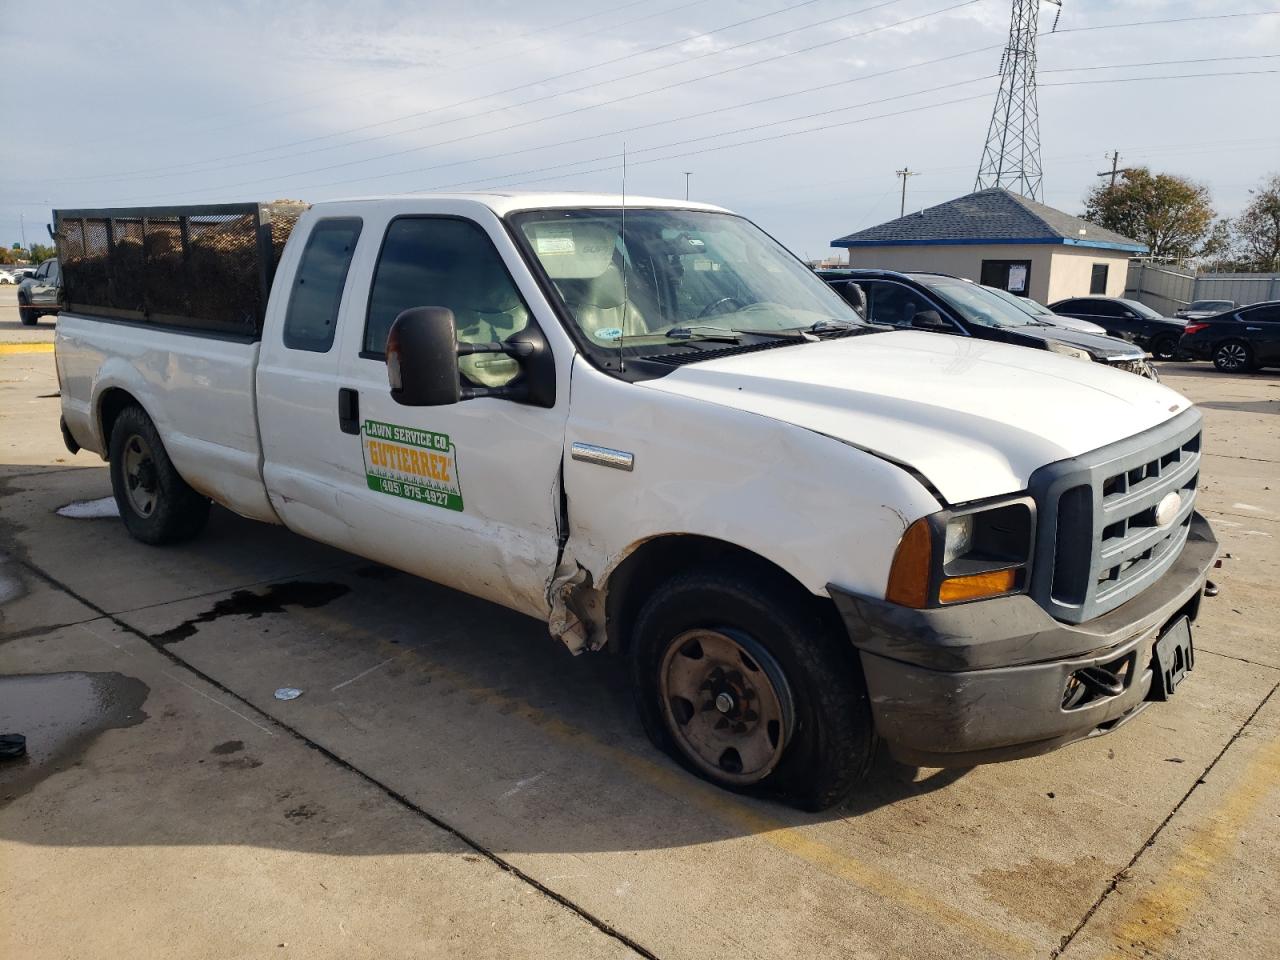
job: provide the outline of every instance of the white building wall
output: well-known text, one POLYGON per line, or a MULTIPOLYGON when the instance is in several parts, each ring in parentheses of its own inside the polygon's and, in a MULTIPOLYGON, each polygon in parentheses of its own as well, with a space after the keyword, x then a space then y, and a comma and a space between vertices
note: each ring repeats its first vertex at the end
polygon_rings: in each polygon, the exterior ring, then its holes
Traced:
POLYGON ((1089 295, 1092 267, 1096 264, 1107 264, 1108 270, 1105 296, 1123 297, 1126 286, 1130 254, 1126 252, 1074 247, 1056 247, 1053 255, 1048 300, 1043 302, 1052 302, 1070 297, 1089 295))
POLYGON ((927 271, 945 273, 980 282, 983 260, 1026 260, 1031 262, 1028 296, 1042 303, 1088 294, 1092 263, 1109 264, 1107 295, 1123 296, 1128 264, 1128 254, 1116 251, 1066 247, 1048 244, 991 244, 987 245, 933 245, 854 247, 848 249, 850 266, 905 271, 927 271))

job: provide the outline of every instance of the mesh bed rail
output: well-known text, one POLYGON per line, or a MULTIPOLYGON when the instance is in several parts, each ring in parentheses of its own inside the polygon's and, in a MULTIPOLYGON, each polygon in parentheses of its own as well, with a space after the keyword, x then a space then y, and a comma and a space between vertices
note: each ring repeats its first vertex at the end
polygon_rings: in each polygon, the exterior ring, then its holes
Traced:
POLYGON ((54 211, 54 233, 62 275, 65 311, 158 325, 256 338, 260 336, 271 283, 286 242, 296 222, 309 205, 295 200, 257 203, 54 211))

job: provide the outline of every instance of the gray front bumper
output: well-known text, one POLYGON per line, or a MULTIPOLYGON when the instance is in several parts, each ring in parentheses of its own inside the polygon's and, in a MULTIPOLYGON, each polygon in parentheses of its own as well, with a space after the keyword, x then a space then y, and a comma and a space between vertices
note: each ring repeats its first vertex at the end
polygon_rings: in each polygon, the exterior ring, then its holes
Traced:
POLYGON ((899 760, 924 766, 961 766, 1032 755, 1111 729, 1135 715, 1147 703, 1152 684, 1151 647, 1165 627, 1182 615, 1195 620, 1205 579, 1217 553, 1217 542, 1206 519, 1195 513, 1182 554, 1157 582, 1123 605, 1091 621, 1072 626, 1053 619, 1028 596, 1013 596, 937 609, 916 610, 850 593, 832 585, 829 589, 861 658, 878 733, 899 760), (1121 664, 1130 663, 1122 692, 1064 710, 1063 697, 1070 676, 1084 667, 1121 664))

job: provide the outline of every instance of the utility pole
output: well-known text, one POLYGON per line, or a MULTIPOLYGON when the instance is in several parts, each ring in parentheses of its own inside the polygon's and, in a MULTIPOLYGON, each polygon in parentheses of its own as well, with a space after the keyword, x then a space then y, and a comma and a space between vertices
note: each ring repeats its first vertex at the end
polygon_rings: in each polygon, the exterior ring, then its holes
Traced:
POLYGON ((1101 177, 1110 177, 1110 182, 1109 189, 1114 189, 1116 185, 1116 181, 1118 174, 1131 172, 1129 168, 1118 168, 1119 153, 1118 149, 1109 154, 1105 154, 1104 157, 1112 161, 1112 165, 1110 171, 1097 172, 1096 176, 1101 177))
POLYGON ((22 212, 20 212, 20 234, 22 249, 25 251, 27 247, 25 239, 25 227, 24 216, 22 212))
POLYGON ((903 169, 895 171, 895 175, 902 179, 902 184, 900 210, 900 217, 905 215, 905 204, 907 181, 909 177, 919 175, 919 172, 911 171, 905 165, 903 169))
POLYGON ((685 199, 689 201, 690 195, 690 179, 692 172, 690 171, 684 171, 683 174, 686 179, 686 194, 685 199))

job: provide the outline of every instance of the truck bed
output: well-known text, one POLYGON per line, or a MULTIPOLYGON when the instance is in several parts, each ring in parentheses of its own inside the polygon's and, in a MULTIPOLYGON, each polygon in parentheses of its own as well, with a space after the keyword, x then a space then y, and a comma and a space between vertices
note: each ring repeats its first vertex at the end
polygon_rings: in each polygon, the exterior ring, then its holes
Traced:
POLYGON ((62 393, 62 407, 68 430, 80 446, 105 456, 109 440, 102 427, 126 393, 140 403, 156 424, 176 469, 193 488, 241 514, 259 520, 279 522, 269 502, 262 478, 262 456, 253 383, 260 344, 256 341, 175 330, 75 313, 62 313, 58 322, 56 357, 62 393))

